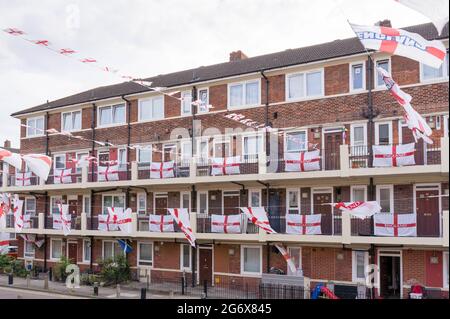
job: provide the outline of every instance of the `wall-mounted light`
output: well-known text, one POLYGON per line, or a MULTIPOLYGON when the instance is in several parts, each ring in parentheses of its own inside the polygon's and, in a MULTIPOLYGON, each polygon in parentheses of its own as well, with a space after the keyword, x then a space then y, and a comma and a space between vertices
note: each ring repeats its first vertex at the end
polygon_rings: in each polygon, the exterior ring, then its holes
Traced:
POLYGON ((235 252, 234 248, 230 248, 228 251, 229 256, 234 256, 235 252))
POLYGON ((216 195, 212 194, 210 197, 211 200, 215 201, 217 199, 216 195))
POLYGON ((430 264, 439 264, 439 257, 435 256, 431 256, 433 257, 430 257, 430 264))
POLYGON ((154 251, 157 252, 161 251, 160 250, 160 249, 159 245, 155 245, 154 247, 154 251))
POLYGON ((307 192, 303 192, 302 194, 302 198, 307 199, 305 198, 309 198, 309 193, 307 192))
POLYGON ((344 254, 342 253, 338 253, 336 257, 337 257, 337 260, 343 260, 344 258, 344 254))

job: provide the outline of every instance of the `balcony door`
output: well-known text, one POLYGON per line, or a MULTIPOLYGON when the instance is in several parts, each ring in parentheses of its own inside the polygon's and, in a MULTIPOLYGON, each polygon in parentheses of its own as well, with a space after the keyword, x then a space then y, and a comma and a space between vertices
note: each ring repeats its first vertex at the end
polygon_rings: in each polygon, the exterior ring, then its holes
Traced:
POLYGON ((155 211, 155 215, 166 215, 168 212, 168 195, 166 194, 155 194, 154 205, 155 211))
POLYGON ((338 170, 340 162, 340 147, 343 143, 342 134, 342 129, 330 129, 324 131, 323 140, 323 155, 322 167, 325 167, 325 170, 338 170))
POLYGON ((421 139, 416 143, 411 130, 406 126, 402 120, 399 125, 400 125, 401 129, 401 135, 399 139, 400 143, 400 144, 404 144, 415 143, 415 150, 416 148, 415 155, 415 161, 416 165, 423 165, 424 163, 424 151, 425 153, 424 143, 422 139, 421 139))
POLYGON ((417 226, 417 237, 436 237, 440 236, 440 191, 438 187, 428 186, 416 186, 415 196, 416 198, 417 226))
POLYGON ((312 202, 313 210, 313 214, 322 214, 321 221, 322 234, 327 235, 333 235, 333 208, 332 204, 333 200, 333 189, 313 189, 312 202))

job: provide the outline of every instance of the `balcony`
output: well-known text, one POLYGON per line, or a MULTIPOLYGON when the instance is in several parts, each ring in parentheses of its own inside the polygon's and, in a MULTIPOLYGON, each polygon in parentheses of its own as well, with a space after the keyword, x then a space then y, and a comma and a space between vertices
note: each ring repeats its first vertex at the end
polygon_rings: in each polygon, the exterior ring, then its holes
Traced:
POLYGON ((72 168, 70 172, 70 176, 62 177, 61 175, 57 176, 55 176, 54 169, 52 168, 50 172, 49 176, 46 182, 46 185, 60 185, 65 183, 70 184, 77 184, 82 183, 82 170, 80 169, 72 168))

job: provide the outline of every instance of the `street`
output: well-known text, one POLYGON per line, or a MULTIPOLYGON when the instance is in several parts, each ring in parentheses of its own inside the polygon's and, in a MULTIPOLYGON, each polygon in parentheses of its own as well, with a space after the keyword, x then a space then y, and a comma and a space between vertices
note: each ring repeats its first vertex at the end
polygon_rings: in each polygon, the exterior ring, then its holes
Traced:
POLYGON ((0 287, 0 299, 86 299, 84 298, 71 296, 58 294, 34 291, 26 291, 22 289, 8 288, 4 287, 0 287))

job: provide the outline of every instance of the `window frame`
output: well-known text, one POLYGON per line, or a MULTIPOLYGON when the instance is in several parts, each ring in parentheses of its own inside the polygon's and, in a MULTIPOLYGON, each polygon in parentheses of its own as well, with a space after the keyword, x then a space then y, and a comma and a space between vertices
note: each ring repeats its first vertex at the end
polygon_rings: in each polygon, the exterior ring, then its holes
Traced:
MULTIPOLYGON (((82 259, 83 263, 89 263, 91 260, 91 253, 90 251, 89 258, 90 259, 85 259, 86 255, 86 244, 87 242, 90 246, 91 244, 91 241, 88 239, 83 239, 82 254, 83 252, 82 259)), ((91 245, 90 247, 90 249, 92 249, 91 245)))
POLYGON ((192 248, 190 244, 180 244, 180 270, 182 271, 191 272, 192 270, 192 248), (189 247, 189 267, 184 267, 184 247, 189 247))
POLYGON ((392 145, 393 143, 393 126, 392 121, 383 121, 381 122, 375 122, 375 141, 374 145, 378 146, 379 145, 379 129, 380 125, 385 125, 387 124, 389 128, 389 143, 386 145, 392 145))
POLYGON ((140 192, 136 194, 136 209, 139 217, 140 216, 145 216, 147 213, 147 201, 148 203, 147 194, 144 192, 140 192), (144 198, 144 208, 140 207, 140 196, 143 196, 144 198), (144 211, 144 213, 142 215, 141 212, 143 209, 144 211))
POLYGON ((74 132, 81 131, 82 129, 82 110, 80 109, 78 110, 70 111, 61 113, 61 131, 64 132, 74 132), (68 115, 66 114, 70 114, 71 122, 71 129, 69 130, 65 130, 64 127, 64 115, 68 115), (80 115, 80 123, 79 128, 74 128, 74 119, 73 114, 75 113, 79 113, 80 115))
POLYGON ((153 268, 154 266, 154 242, 150 241, 138 241, 137 244, 137 257, 136 255, 137 262, 137 266, 140 267, 153 268), (151 261, 145 261, 141 260, 141 245, 151 245, 151 261), (147 263, 151 263, 150 265, 148 264, 141 264, 141 262, 147 263))
POLYGON ((209 107, 208 109, 209 101, 209 97, 210 99, 209 92, 209 87, 203 87, 198 89, 197 88, 197 92, 198 100, 200 100, 200 92, 202 91, 206 91, 207 98, 206 101, 206 111, 202 111, 200 105, 196 106, 196 113, 201 114, 205 114, 209 112, 209 107))
POLYGON ((351 202, 355 202, 356 201, 354 197, 353 191, 356 189, 357 191, 358 189, 361 190, 361 188, 364 192, 364 202, 367 202, 368 194, 368 192, 367 185, 352 185, 350 188, 350 200, 351 202))
POLYGON ((378 84, 378 70, 377 72, 378 63, 382 61, 388 61, 388 73, 391 74, 392 70, 392 62, 390 57, 387 57, 383 58, 379 58, 374 61, 374 88, 377 89, 383 89, 387 90, 387 89, 384 83, 378 84))
MULTIPOLYGON (((302 247, 300 246, 288 246, 287 249, 288 254, 291 256, 292 256, 291 251, 295 249, 298 250, 299 250, 299 263, 297 270, 303 269, 302 266, 302 247)), ((295 275, 297 274, 292 274, 290 269, 288 265, 287 270, 287 275, 295 275)), ((295 262, 294 263, 295 265, 295 262)))
POLYGON ((199 211, 201 210, 200 203, 200 196, 203 195, 201 194, 206 195, 206 215, 209 215, 209 192, 207 191, 198 191, 197 194, 197 210, 198 214, 203 214, 199 211))
POLYGON ((53 170, 60 169, 66 169, 67 165, 67 155, 65 154, 54 154, 53 159, 53 170), (62 168, 56 168, 57 158, 59 158, 60 157, 64 157, 63 164, 64 162, 64 167, 62 168))
POLYGON ((292 102, 313 99, 320 98, 325 96, 325 69, 323 68, 316 69, 305 71, 289 73, 285 74, 285 98, 286 102, 292 102), (321 93, 317 95, 308 95, 307 88, 307 74, 317 73, 319 72, 321 73, 321 93), (303 96, 290 98, 290 87, 289 82, 290 78, 301 75, 303 75, 303 96))
POLYGON ((26 137, 29 138, 37 137, 41 137, 45 135, 45 128, 46 124, 45 117, 43 116, 37 116, 35 117, 31 117, 26 119, 26 126, 27 124, 26 131, 26 137), (43 122, 43 128, 41 133, 39 128, 38 130, 36 124, 37 122, 37 120, 42 120, 43 122), (34 130, 35 134, 29 134, 30 124, 31 120, 35 122, 35 125, 32 129, 34 130))
POLYGON ((116 258, 115 252, 115 248, 114 250, 116 244, 119 245, 117 242, 118 241, 110 240, 102 240, 102 260, 105 260, 105 254, 104 256, 105 250, 105 243, 113 244, 112 245, 112 257, 108 257, 114 259, 116 258))
POLYGON ((263 267, 262 258, 263 260, 262 251, 262 246, 250 245, 241 245, 240 260, 240 274, 242 275, 255 276, 261 276, 262 274, 262 265, 263 267), (244 253, 245 249, 258 249, 259 251, 259 272, 251 272, 245 271, 244 253))
POLYGON ((357 258, 356 254, 359 253, 364 253, 364 274, 366 274, 366 269, 369 264, 369 255, 368 251, 360 250, 352 250, 352 282, 357 283, 366 283, 366 278, 358 278, 357 269, 357 258))
POLYGON ((362 92, 366 91, 367 86, 366 83, 367 82, 366 75, 366 61, 356 61, 358 62, 353 62, 349 64, 349 81, 350 79, 349 87, 349 91, 352 93, 358 92, 362 92), (362 73, 363 71, 362 79, 363 83, 362 88, 355 89, 354 87, 353 74, 353 67, 357 65, 361 65, 362 63, 362 73))
POLYGON ((426 65, 422 63, 418 64, 420 65, 420 83, 424 83, 428 84, 430 83, 437 82, 448 81, 449 77, 448 66, 450 61, 448 48, 447 50, 445 58, 443 64, 441 65, 442 69, 442 76, 440 77, 433 78, 429 79, 425 79, 424 76, 424 68, 426 65))
POLYGON ((64 256, 63 241, 62 239, 58 239, 52 238, 50 241, 50 258, 48 258, 52 261, 58 261, 64 256), (55 241, 59 241, 61 244, 61 254, 59 258, 54 258, 53 255, 54 250, 54 246, 53 242, 55 241))
POLYGON ((232 141, 231 137, 223 136, 219 136, 221 137, 214 137, 213 140, 213 158, 221 158, 221 156, 217 156, 216 151, 216 145, 219 144, 227 144, 229 145, 228 150, 228 154, 223 155, 226 157, 228 157, 232 156, 232 141))
POLYGON ((252 206, 252 193, 258 193, 258 197, 259 205, 258 207, 262 207, 262 194, 261 189, 249 189, 248 192, 248 200, 249 206, 252 206))
POLYGON ((60 199, 60 200, 63 205, 64 201, 62 195, 52 195, 54 196, 50 196, 50 216, 54 215, 53 214, 53 208, 54 210, 53 203, 53 199, 56 198, 60 199))
POLYGON ((260 105, 261 105, 261 79, 259 78, 257 79, 253 79, 249 80, 230 83, 228 83, 227 88, 227 109, 229 110, 246 109, 244 108, 256 107, 260 105), (231 106, 231 87, 235 86, 239 86, 237 85, 242 85, 243 89, 242 90, 242 95, 243 101, 242 99, 243 104, 241 105, 235 106, 231 106), (247 89, 247 85, 253 83, 257 83, 258 92, 257 95, 258 98, 256 103, 252 104, 247 104, 246 97, 247 89))
POLYGON ((381 197, 380 197, 382 188, 383 189, 389 189, 390 193, 390 194, 389 202, 390 210, 389 212, 385 212, 381 211, 381 213, 389 213, 393 214, 395 209, 394 202, 394 185, 390 184, 386 184, 384 185, 376 185, 376 199, 377 201, 380 205, 381 207, 381 197))
POLYGON ((26 196, 24 200, 24 205, 23 210, 24 208, 24 214, 30 214, 32 216, 36 216, 37 206, 37 199, 35 197, 31 196, 26 196), (27 202, 30 200, 34 200, 34 208, 31 212, 27 210, 27 202))
MULTIPOLYGON (((124 199, 124 209, 125 211, 126 201, 126 195, 124 194, 116 193, 114 194, 102 194, 102 210, 100 215, 105 215, 108 213, 105 213, 105 208, 104 204, 105 197, 110 196, 112 197, 112 204, 114 205, 114 201, 115 197, 123 197, 124 199)), ((114 207, 116 206, 112 206, 114 207)))
POLYGON ((192 116, 193 112, 192 102, 193 104, 192 95, 192 90, 185 90, 180 93, 181 94, 180 109, 180 114, 183 118, 185 116, 187 117, 192 116), (184 96, 185 94, 189 94, 191 100, 189 112, 184 112, 184 105, 185 101, 184 100, 184 96))
POLYGON ((28 242, 24 240, 24 248, 23 255, 24 259, 33 259, 35 258, 36 248, 34 243, 30 242, 28 242), (27 243, 29 245, 28 247, 31 247, 32 249, 32 251, 27 251, 27 247, 27 243))
POLYGON ((289 196, 291 192, 296 192, 297 194, 297 211, 299 212, 294 214, 301 214, 301 190, 298 188, 289 188, 287 189, 286 190, 286 214, 291 214, 290 211, 290 210, 294 210, 296 208, 291 208, 290 203, 289 196))
POLYGON ((302 129, 300 130, 290 131, 286 131, 284 134, 284 152, 287 153, 295 153, 304 152, 308 151, 309 142, 308 137, 308 130, 306 129, 302 129), (289 151, 288 148, 288 135, 291 134, 300 133, 303 132, 305 133, 305 147, 304 149, 289 151))
POLYGON ((443 251, 443 288, 448 290, 449 288, 449 282, 448 284, 449 276, 449 252, 447 251, 443 251))
POLYGON ((125 125, 127 122, 127 108, 125 103, 116 103, 118 104, 114 104, 99 106, 97 110, 97 127, 100 128, 105 128, 118 126, 125 125), (111 108, 111 123, 102 125, 101 122, 101 109, 111 108), (119 123, 114 123, 114 108, 118 108, 119 107, 123 107, 124 109, 124 121, 119 123))
MULTIPOLYGON (((264 135, 260 133, 248 133, 250 134, 245 134, 241 135, 242 151, 241 149, 242 156, 256 156, 264 152, 264 147, 265 143, 264 139, 264 135), (257 146, 260 150, 259 152, 255 153, 247 153, 245 147, 245 142, 246 138, 256 138, 259 145, 257 146)), ((231 149, 231 144, 230 147, 231 149)))
POLYGON ((137 163, 141 164, 150 163, 153 161, 153 147, 148 148, 146 147, 144 148, 138 148, 137 151, 137 163), (150 160, 149 162, 143 161, 141 161, 141 151, 149 151, 150 153, 150 160))

